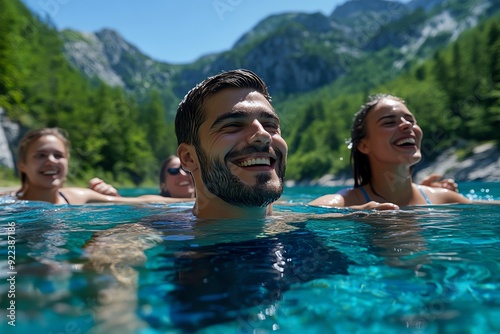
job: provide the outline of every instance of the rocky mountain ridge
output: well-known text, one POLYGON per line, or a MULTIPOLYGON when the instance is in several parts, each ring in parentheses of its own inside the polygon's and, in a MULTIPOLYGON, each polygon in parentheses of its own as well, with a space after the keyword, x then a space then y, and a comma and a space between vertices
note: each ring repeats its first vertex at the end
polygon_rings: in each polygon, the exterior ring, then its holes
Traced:
POLYGON ((143 54, 138 48, 123 39, 119 33, 110 29, 104 29, 95 33, 82 33, 70 30, 66 30, 60 34, 64 44, 64 52, 70 62, 89 78, 97 78, 112 86, 119 86, 136 93, 140 96, 153 86, 164 87, 171 85, 171 78, 175 71, 176 66, 156 61, 143 54))
POLYGON ((89 77, 98 78, 111 85, 121 86, 132 92, 143 95, 149 90, 156 89, 167 95, 173 95, 179 99, 194 85, 207 76, 228 69, 242 67, 251 69, 260 74, 270 86, 272 94, 283 96, 311 91, 326 85, 347 74, 365 58, 383 49, 394 48, 392 74, 397 75, 407 64, 429 56, 435 50, 454 40, 464 30, 475 25, 493 7, 498 5, 492 0, 468 0, 471 11, 450 10, 447 6, 448 0, 413 0, 406 4, 395 1, 375 0, 357 0, 346 2, 334 9, 329 17, 320 13, 289 13, 274 15, 264 19, 237 41, 231 50, 202 57, 191 64, 174 65, 154 60, 144 54, 114 31, 107 29, 94 33, 80 33, 73 31, 61 31, 65 52, 70 62, 89 77))

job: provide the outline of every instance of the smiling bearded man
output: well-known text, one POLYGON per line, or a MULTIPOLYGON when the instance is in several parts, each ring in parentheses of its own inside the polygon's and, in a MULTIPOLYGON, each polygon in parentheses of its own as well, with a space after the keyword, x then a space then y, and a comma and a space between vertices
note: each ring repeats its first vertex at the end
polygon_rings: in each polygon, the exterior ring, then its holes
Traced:
POLYGON ((280 120, 271 104, 266 85, 256 74, 247 70, 232 70, 208 78, 189 91, 178 107, 175 123, 176 133, 179 146, 177 152, 183 168, 191 172, 194 180, 197 194, 193 212, 198 218, 253 218, 264 217, 272 211, 271 204, 282 195, 288 147, 281 135, 280 120))

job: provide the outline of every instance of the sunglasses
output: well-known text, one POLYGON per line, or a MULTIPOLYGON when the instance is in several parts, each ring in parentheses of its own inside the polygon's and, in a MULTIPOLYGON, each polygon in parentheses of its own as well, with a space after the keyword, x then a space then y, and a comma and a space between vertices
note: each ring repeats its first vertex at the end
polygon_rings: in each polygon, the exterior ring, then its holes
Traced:
POLYGON ((182 169, 183 171, 182 167, 177 167, 179 168, 169 168, 167 169, 167 173, 171 175, 177 175, 179 174, 182 169))

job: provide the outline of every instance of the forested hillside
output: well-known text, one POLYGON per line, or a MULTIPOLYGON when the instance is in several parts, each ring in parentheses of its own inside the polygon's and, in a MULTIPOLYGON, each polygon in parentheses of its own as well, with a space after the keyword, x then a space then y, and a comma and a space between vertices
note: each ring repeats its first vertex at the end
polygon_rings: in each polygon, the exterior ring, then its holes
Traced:
POLYGON ((469 147, 475 143, 490 140, 500 143, 500 64, 500 16, 496 15, 473 29, 465 32, 458 40, 442 50, 437 51, 432 58, 413 66, 397 78, 367 89, 356 75, 364 77, 376 76, 390 68, 382 68, 374 63, 368 64, 359 71, 315 92, 292 99, 280 105, 285 126, 284 134, 288 141, 290 150, 289 166, 286 176, 296 180, 318 177, 327 173, 335 174, 348 170, 350 153, 347 147, 350 123, 354 114, 366 100, 368 95, 378 93, 389 93, 405 98, 410 109, 416 115, 419 125, 424 129, 423 153, 426 158, 432 158, 443 149, 462 140, 467 140, 469 147), (356 81, 363 88, 356 91, 356 81))
POLYGON ((91 176, 98 175, 119 183, 140 183, 147 179, 156 180, 158 174, 160 161, 176 149, 176 140, 173 134, 173 125, 166 122, 162 102, 157 93, 153 91, 149 92, 149 96, 140 104, 120 88, 114 88, 97 81, 92 82, 71 66, 62 51, 62 43, 56 30, 46 22, 42 22, 31 14, 19 0, 0 1, 0 105, 11 120, 18 122, 26 129, 40 127, 61 127, 69 131, 72 147, 70 169, 70 179, 86 180, 91 176))
MULTIPOLYGON (((441 4, 426 11, 419 7, 412 13, 406 8, 392 6, 392 18, 382 25, 379 16, 377 30, 368 31, 369 18, 360 15, 345 20, 351 26, 341 26, 342 21, 336 21, 339 11, 328 17, 317 14, 298 14, 269 17, 237 42, 233 50, 205 57, 192 64, 173 67, 166 64, 153 64, 137 50, 119 55, 130 69, 148 70, 143 76, 153 89, 145 90, 143 85, 132 80, 137 72, 118 72, 124 85, 111 86, 95 76, 89 76, 75 66, 75 59, 65 54, 76 43, 85 42, 77 32, 59 33, 49 22, 33 16, 20 0, 0 0, 0 105, 10 119, 21 124, 24 130, 37 127, 56 126, 69 130, 72 147, 70 180, 86 180, 95 174, 118 184, 156 182, 160 161, 177 148, 172 121, 173 108, 192 85, 206 76, 237 67, 253 69, 269 83, 275 107, 282 118, 283 130, 290 149, 287 179, 301 180, 318 178, 327 173, 349 175, 349 151, 347 144, 352 117, 369 94, 381 92, 394 94, 405 98, 424 131, 423 154, 430 159, 444 148, 465 139, 472 146, 475 142, 492 141, 500 142, 500 22, 498 1, 456 0, 435 1, 441 4), (464 23, 482 19, 474 28, 454 31, 461 34, 456 40, 452 30, 425 37, 424 32, 450 18, 462 18, 464 23), (483 9, 485 3, 489 4, 487 16, 471 15, 483 9), (133 92, 135 84, 141 86, 139 94, 133 92)), ((353 2, 342 8, 344 15, 356 14, 353 2)), ((108 32, 98 37, 118 40, 115 34, 108 32)), ((390 7, 383 1, 376 1, 385 13, 390 7)), ((117 63, 112 70, 123 68, 123 63, 117 63)), ((92 64, 92 60, 86 59, 86 65, 92 64)))

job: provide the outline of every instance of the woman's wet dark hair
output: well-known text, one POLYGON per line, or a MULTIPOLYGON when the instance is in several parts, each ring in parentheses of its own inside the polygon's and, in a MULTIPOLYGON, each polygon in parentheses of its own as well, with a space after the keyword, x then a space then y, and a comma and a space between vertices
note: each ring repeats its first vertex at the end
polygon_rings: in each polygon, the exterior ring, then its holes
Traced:
POLYGON ((369 96, 368 100, 354 116, 354 117, 351 129, 351 137, 349 147, 351 150, 350 162, 354 180, 354 187, 356 188, 370 183, 371 179, 371 169, 368 156, 358 150, 358 146, 361 140, 366 137, 366 129, 365 120, 368 113, 371 110, 383 99, 391 99, 405 104, 405 101, 399 97, 388 94, 378 94, 369 96))

